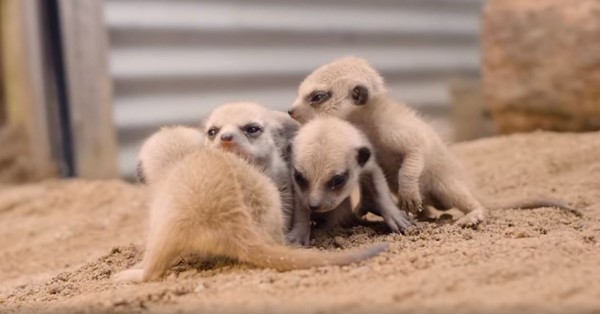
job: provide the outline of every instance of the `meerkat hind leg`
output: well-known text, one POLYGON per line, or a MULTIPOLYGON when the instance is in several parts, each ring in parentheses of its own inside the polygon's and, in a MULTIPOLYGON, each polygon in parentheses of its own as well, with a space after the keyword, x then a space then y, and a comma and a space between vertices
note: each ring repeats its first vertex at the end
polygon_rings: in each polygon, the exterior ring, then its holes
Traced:
POLYGON ((437 200, 439 205, 443 205, 441 209, 457 208, 466 215, 457 220, 456 224, 462 227, 476 228, 479 224, 485 220, 486 210, 483 206, 473 195, 465 184, 458 180, 449 180, 442 177, 438 177, 436 182, 432 184, 432 188, 431 195, 437 200))

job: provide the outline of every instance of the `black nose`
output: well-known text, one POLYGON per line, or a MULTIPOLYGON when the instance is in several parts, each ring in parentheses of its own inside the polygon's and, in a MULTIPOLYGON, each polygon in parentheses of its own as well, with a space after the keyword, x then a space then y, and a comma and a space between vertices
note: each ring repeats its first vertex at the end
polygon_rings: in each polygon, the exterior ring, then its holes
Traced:
POLYGON ((292 117, 293 117, 294 111, 294 109, 290 109, 289 111, 288 109, 288 114, 292 117))
POLYGON ((234 135, 230 133, 226 133, 221 136, 221 140, 225 142, 229 142, 233 140, 234 135))
POLYGON ((310 206, 309 204, 309 209, 313 211, 315 211, 319 209, 320 209, 321 205, 320 207, 320 204, 311 204, 310 206))

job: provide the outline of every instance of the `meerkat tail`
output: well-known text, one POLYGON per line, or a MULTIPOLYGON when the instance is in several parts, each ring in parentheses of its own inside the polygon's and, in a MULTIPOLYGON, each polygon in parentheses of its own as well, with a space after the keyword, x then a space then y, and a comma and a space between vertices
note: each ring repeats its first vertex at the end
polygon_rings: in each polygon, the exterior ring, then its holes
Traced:
POLYGON ((239 247, 230 247, 232 253, 234 253, 239 260, 261 267, 273 268, 280 271, 284 271, 331 265, 346 265, 368 259, 377 255, 386 250, 389 245, 388 243, 382 243, 363 248, 354 249, 337 252, 321 252, 314 250, 293 248, 278 244, 265 239, 255 232, 247 228, 246 232, 237 231, 236 238, 231 240, 229 245, 239 245, 239 247))
POLYGON ((531 209, 547 207, 550 208, 556 208, 570 213, 578 217, 582 217, 582 213, 577 209, 570 206, 565 202, 561 200, 549 198, 542 197, 540 198, 522 199, 503 201, 498 201, 491 203, 487 206, 488 208, 501 209, 531 209))
POLYGON ((295 249, 279 245, 273 246, 254 246, 252 254, 240 259, 255 265, 262 267, 272 268, 280 271, 284 271, 331 265, 347 265, 365 260, 375 256, 387 249, 388 243, 381 243, 364 248, 353 249, 340 252, 321 252, 309 249, 295 249))

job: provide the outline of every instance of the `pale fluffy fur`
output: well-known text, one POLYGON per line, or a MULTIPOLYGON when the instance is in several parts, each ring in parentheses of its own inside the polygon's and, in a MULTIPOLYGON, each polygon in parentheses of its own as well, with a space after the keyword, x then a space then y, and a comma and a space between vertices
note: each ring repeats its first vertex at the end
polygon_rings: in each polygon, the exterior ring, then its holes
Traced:
MULTIPOLYGON (((348 121, 363 131, 374 145, 377 156, 377 160, 384 172, 390 189, 396 194, 402 208, 413 213, 419 213, 424 205, 429 205, 442 210, 454 207, 462 211, 466 215, 457 221, 458 225, 475 227, 485 219, 486 209, 470 191, 460 163, 452 155, 445 144, 429 125, 422 120, 414 111, 405 105, 391 99, 384 84, 383 78, 363 59, 355 57, 344 57, 322 66, 309 75, 301 84, 298 91, 299 95, 290 111, 292 117, 303 123, 317 116, 335 116, 348 121), (323 91, 331 95, 323 101, 312 102, 316 91, 323 91)), ((524 208, 552 206, 569 207, 553 200, 542 199, 534 202, 526 200, 514 204, 524 208)))
POLYGON ((192 128, 180 127, 163 127, 160 131, 147 138, 139 150, 137 162, 137 176, 139 181, 146 183, 157 182, 159 178, 163 177, 165 172, 178 160, 182 158, 191 152, 203 146, 205 140, 203 134, 192 128), (172 136, 182 140, 177 141, 172 141, 168 140, 172 136), (153 153, 161 150, 160 154, 153 153))
POLYGON ((294 249, 284 246, 284 240, 281 207, 276 188, 272 181, 247 162, 233 154, 198 145, 197 139, 201 134, 188 128, 176 127, 163 129, 151 136, 141 152, 140 159, 151 190, 150 222, 145 254, 141 265, 120 273, 116 277, 117 281, 146 281, 159 279, 179 256, 190 254, 206 258, 220 256, 232 258, 259 266, 287 270, 325 265, 341 265, 359 261, 373 256, 386 249, 384 244, 358 250, 339 252, 322 252, 294 249), (197 136, 188 136, 196 132, 197 136))
POLYGON ((376 162, 372 146, 364 134, 349 123, 334 117, 318 117, 304 125, 293 140, 292 161, 294 172, 296 192, 303 200, 307 204, 306 208, 312 207, 313 212, 331 212, 327 218, 330 224, 338 224, 349 219, 348 215, 352 213, 348 200, 354 190, 360 185, 361 202, 359 206, 360 211, 359 215, 365 214, 367 210, 382 216, 392 231, 402 232, 412 224, 410 218, 393 203, 392 199, 382 171, 376 162))

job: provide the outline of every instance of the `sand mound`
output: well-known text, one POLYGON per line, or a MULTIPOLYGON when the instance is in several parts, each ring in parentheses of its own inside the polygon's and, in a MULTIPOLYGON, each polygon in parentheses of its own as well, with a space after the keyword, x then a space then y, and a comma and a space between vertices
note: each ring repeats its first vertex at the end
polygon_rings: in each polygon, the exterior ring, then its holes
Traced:
POLYGON ((481 197, 493 202, 519 197, 545 195, 564 199, 581 210, 583 217, 551 208, 528 210, 495 210, 490 213, 489 221, 478 230, 461 229, 447 222, 421 223, 418 231, 405 236, 389 234, 364 227, 316 234, 314 245, 328 249, 343 249, 381 241, 393 243, 389 251, 367 262, 345 267, 326 267, 281 273, 226 261, 204 264, 182 261, 164 281, 141 284, 119 284, 109 281, 113 274, 140 261, 145 225, 144 191, 140 188, 120 181, 51 181, 0 190, 0 306, 0 311, 17 312, 198 312, 257 312, 264 313, 329 312, 342 313, 383 312, 589 312, 600 310, 600 157, 600 133, 578 134, 539 133, 493 138, 456 145, 453 149, 464 162, 481 197))

